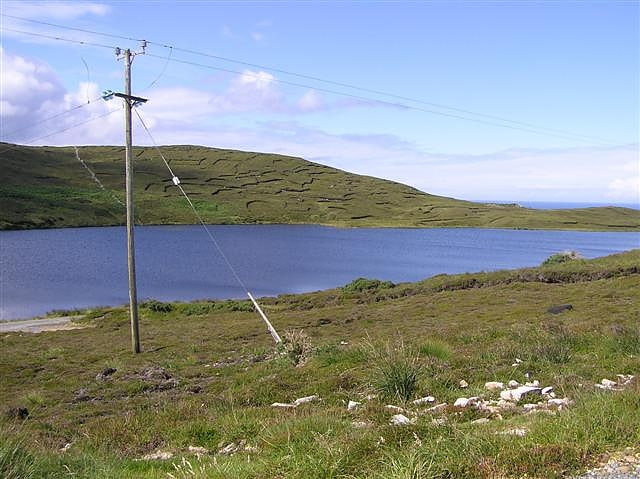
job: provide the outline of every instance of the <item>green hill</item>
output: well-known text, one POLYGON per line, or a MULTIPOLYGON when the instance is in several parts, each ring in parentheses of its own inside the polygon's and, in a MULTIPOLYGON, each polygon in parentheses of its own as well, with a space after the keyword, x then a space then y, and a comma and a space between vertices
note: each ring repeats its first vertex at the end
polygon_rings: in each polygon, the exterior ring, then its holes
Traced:
MULTIPOLYGON (((411 187, 390 181, 353 174, 293 157, 192 146, 168 146, 161 149, 206 222, 221 224, 253 223, 322 224, 342 226, 433 227, 472 227, 622 231, 640 229, 640 211, 614 207, 565 210, 534 210, 513 205, 493 205, 476 203, 427 194, 411 187)), ((0 155, 4 178, 0 188, 0 229, 19 229, 82 226, 118 225, 124 222, 124 147, 80 147, 79 156, 96 174, 105 189, 100 189, 77 158, 73 147, 30 147, 2 144, 0 155)), ((152 148, 135 148, 136 215, 140 224, 194 224, 196 220, 171 179, 157 152, 152 148)))

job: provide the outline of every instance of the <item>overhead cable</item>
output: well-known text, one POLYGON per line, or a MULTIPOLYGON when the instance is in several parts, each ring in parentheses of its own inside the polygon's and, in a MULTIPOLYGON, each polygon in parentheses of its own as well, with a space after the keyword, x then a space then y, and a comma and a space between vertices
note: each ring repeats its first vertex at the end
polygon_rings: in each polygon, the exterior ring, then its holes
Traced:
MULTIPOLYGON (((323 78, 316 76, 294 72, 289 70, 231 58, 176 46, 166 43, 147 40, 147 44, 170 49, 169 58, 175 50, 185 53, 270 71, 300 78, 368 93, 374 94, 425 105, 460 113, 476 116, 530 128, 521 131, 533 132, 531 128, 537 130, 565 135, 559 138, 568 138, 582 141, 587 140, 607 144, 615 144, 612 140, 590 135, 585 135, 561 129, 551 128, 532 123, 515 120, 504 117, 446 105, 441 103, 431 102, 381 90, 364 87, 353 84, 323 78)), ((1 16, 48 26, 98 35, 107 37, 139 42, 144 40, 139 38, 102 32, 35 20, 12 15, 0 14, 1 16)), ((466 117, 453 116, 455 118, 474 121, 466 117)), ((494 126, 501 126, 495 123, 485 123, 494 126)), ((308 88, 312 88, 323 91, 316 87, 306 86, 308 88)), ((435 113, 430 110, 422 110, 431 113, 435 113)))

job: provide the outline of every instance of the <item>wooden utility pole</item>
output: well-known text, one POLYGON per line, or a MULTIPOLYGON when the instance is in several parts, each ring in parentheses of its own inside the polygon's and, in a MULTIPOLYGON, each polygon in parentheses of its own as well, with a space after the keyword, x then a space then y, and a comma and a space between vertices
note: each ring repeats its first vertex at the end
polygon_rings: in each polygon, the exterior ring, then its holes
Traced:
POLYGON ((133 192, 134 188, 133 179, 132 154, 132 110, 131 89, 131 64, 133 59, 130 50, 126 49, 124 52, 124 72, 125 94, 128 98, 124 98, 125 112, 125 162, 126 184, 126 212, 127 234, 128 268, 129 299, 131 330, 132 349, 134 353, 140 353, 139 327, 138 316, 137 293, 135 266, 134 225, 134 201, 133 192))
MULTIPOLYGON (((124 60, 124 73, 125 93, 115 93, 110 90, 103 92, 103 99, 108 100, 115 96, 123 99, 125 110, 125 160, 126 212, 128 264, 128 280, 132 349, 134 353, 140 353, 140 347, 137 297, 135 266, 134 223, 134 192, 132 154, 132 108, 141 103, 146 103, 146 99, 131 95, 131 66, 133 59, 137 53, 132 53, 129 49, 123 50, 116 48, 116 56, 124 60)), ((141 53, 145 53, 146 42, 142 41, 142 49, 141 53)))

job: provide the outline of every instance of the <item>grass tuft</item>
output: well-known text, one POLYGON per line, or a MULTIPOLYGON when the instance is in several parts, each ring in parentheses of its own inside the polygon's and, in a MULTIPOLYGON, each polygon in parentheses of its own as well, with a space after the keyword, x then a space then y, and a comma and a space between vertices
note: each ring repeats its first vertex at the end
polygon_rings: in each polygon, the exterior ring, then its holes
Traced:
POLYGON ((417 389, 421 371, 421 365, 418 357, 410 346, 406 345, 400 337, 393 342, 389 341, 381 343, 366 342, 364 348, 368 353, 371 364, 371 377, 373 386, 378 394, 384 398, 391 400, 408 401, 413 397, 417 389))

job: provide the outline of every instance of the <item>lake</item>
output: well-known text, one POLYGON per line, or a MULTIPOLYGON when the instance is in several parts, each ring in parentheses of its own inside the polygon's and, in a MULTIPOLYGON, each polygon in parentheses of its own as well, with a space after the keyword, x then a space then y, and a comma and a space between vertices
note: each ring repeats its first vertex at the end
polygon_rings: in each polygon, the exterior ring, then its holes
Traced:
MULTIPOLYGON (((240 277, 254 295, 261 296, 314 291, 343 285, 358 277, 376 278, 396 282, 420 280, 441 273, 461 273, 538 265, 551 254, 565 250, 576 250, 586 257, 591 258, 640 247, 640 233, 632 232, 611 233, 595 232, 513 230, 459 228, 451 229, 389 229, 381 228, 349 229, 304 225, 237 225, 209 227, 240 277)), ((52 310, 127 303, 126 234, 124 227, 102 227, 0 232, 0 317, 5 320, 41 315, 52 310)), ((154 298, 162 300, 189 300, 205 298, 245 298, 244 292, 201 226, 146 226, 136 228, 136 253, 139 298, 154 298)))

